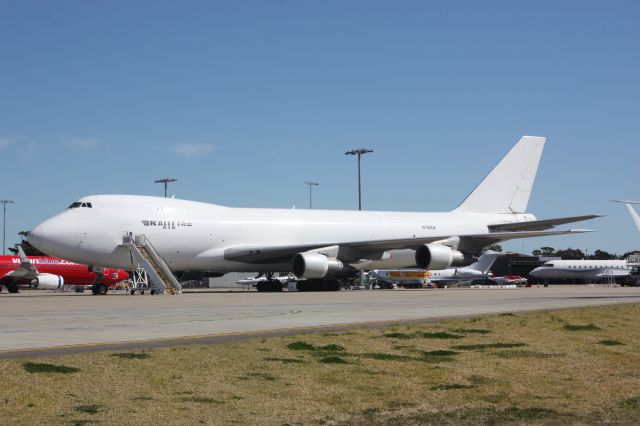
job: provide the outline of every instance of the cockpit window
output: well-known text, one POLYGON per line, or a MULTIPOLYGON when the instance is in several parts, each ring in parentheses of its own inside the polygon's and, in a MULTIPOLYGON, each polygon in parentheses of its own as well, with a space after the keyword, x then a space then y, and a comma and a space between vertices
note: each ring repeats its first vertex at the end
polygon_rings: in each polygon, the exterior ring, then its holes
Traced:
POLYGON ((91 208, 92 208, 92 204, 89 202, 74 202, 67 208, 71 209, 80 207, 91 208))
POLYGON ((540 265, 540 267, 554 267, 554 265, 552 264, 542 264, 544 265, 540 265))

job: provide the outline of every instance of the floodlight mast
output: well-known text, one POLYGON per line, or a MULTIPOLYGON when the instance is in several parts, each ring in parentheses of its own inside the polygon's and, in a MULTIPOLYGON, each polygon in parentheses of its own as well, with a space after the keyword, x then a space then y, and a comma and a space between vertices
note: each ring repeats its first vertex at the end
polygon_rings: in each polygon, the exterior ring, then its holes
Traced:
POLYGON ((4 257, 5 253, 5 249, 6 223, 6 205, 8 204, 12 204, 15 202, 12 200, 0 200, 0 201, 3 205, 3 247, 2 254, 4 257))
POLYGON ((167 195, 167 187, 168 183, 175 182, 177 182, 177 179, 171 178, 163 178, 155 181, 155 183, 164 183, 164 196, 166 199, 167 195))
POLYGON ((309 209, 312 209, 312 187, 315 186, 319 186, 319 183, 317 182, 305 181, 304 183, 309 186, 309 209))
POLYGON ((346 151, 344 155, 357 155, 358 163, 358 209, 362 211, 361 194, 361 156, 368 153, 372 153, 373 151, 372 149, 362 148, 346 151))

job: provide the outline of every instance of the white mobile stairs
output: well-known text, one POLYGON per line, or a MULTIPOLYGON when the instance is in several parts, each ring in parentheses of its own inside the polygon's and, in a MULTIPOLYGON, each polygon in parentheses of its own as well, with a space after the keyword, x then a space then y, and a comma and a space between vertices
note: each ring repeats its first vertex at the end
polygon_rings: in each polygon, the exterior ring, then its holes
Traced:
POLYGON ((123 244, 129 247, 133 263, 143 268, 149 278, 154 286, 152 294, 155 293, 161 294, 167 292, 173 295, 182 292, 182 287, 173 274, 165 260, 160 256, 151 243, 144 234, 132 236, 130 235, 123 237, 123 244))

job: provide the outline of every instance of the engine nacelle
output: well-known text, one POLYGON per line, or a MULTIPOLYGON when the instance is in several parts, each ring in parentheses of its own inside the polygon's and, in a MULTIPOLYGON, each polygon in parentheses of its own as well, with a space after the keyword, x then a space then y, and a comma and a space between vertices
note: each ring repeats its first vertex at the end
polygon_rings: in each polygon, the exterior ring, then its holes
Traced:
POLYGON ((316 278, 323 278, 330 275, 344 271, 346 269, 344 264, 340 261, 334 258, 328 258, 327 256, 317 253, 299 253, 294 256, 292 263, 292 269, 294 274, 299 278, 315 279, 316 278))
POLYGON ((64 280, 62 276, 52 274, 44 273, 40 273, 37 277, 31 281, 31 285, 38 289, 49 290, 53 290, 62 289, 64 284, 64 280))
POLYGON ((421 268, 431 270, 437 270, 446 269, 454 265, 462 265, 465 261, 464 255, 460 252, 456 250, 452 250, 450 247, 439 244, 426 244, 418 248, 415 253, 416 264, 421 268))

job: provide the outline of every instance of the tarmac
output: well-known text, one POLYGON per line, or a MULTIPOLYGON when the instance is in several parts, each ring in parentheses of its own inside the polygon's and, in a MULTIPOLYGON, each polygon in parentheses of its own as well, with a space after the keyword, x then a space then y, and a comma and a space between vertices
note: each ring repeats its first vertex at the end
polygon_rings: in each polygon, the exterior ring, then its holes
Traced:
POLYGON ((253 291, 183 293, 179 295, 131 295, 122 293, 99 296, 84 294, 25 291, 19 294, 0 293, 0 358, 11 358, 54 355, 92 351, 132 349, 168 346, 189 343, 213 343, 248 338, 362 327, 379 327, 391 324, 432 321, 448 318, 498 313, 556 309, 611 304, 640 302, 640 288, 592 286, 553 286, 545 287, 494 289, 369 290, 311 293, 304 292, 260 293, 253 291))

